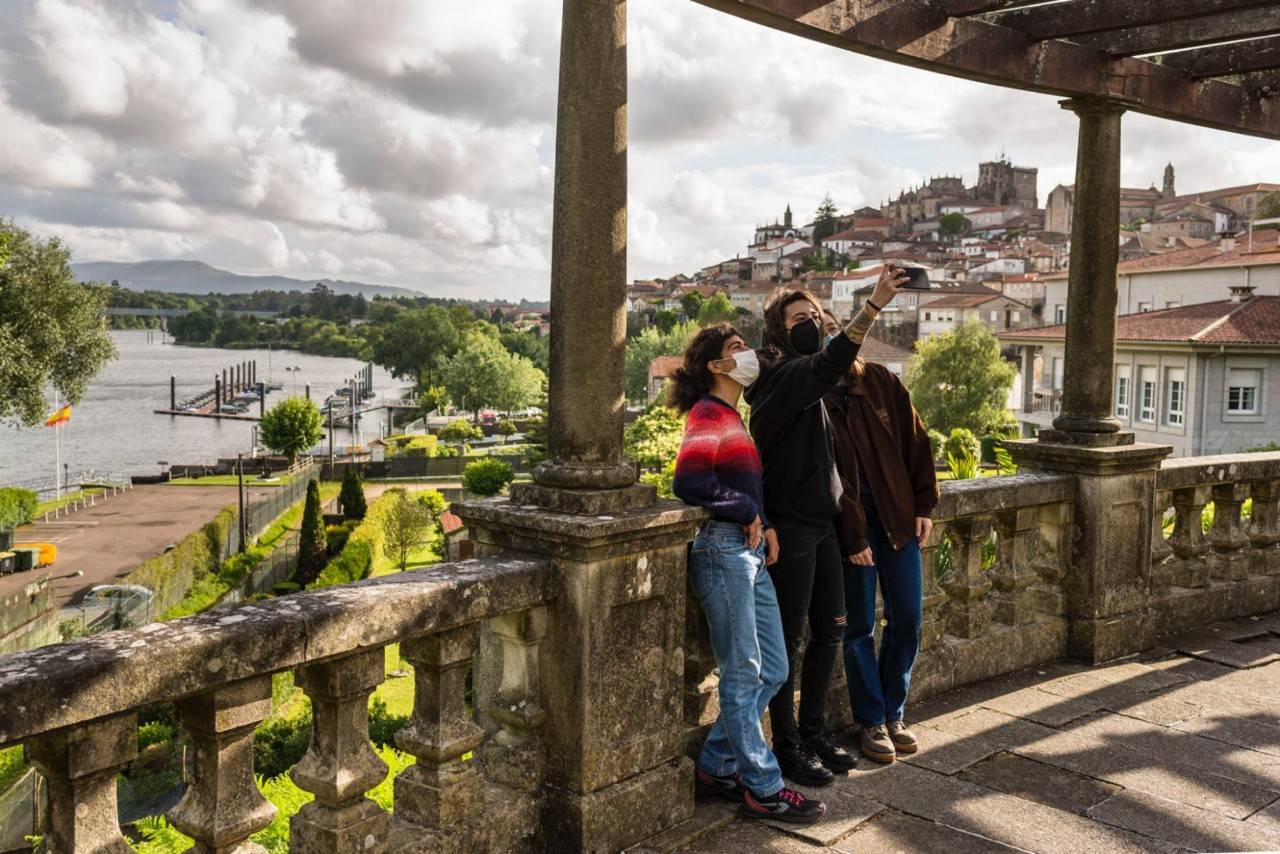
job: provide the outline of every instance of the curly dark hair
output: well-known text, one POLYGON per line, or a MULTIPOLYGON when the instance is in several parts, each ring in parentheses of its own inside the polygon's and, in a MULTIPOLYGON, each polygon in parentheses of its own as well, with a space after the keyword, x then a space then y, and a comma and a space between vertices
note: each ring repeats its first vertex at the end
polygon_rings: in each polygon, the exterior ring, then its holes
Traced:
POLYGON ((788 306, 800 300, 807 300, 821 315, 824 310, 819 300, 811 293, 802 289, 793 290, 780 288, 773 292, 764 310, 764 318, 765 324, 763 336, 764 348, 775 357, 798 355, 791 345, 785 322, 785 313, 788 306))
POLYGON ((725 321, 702 329, 693 337, 686 349, 683 363, 672 376, 669 390, 668 404, 683 413, 690 411, 699 400, 711 391, 713 379, 708 363, 722 358, 723 345, 734 336, 742 337, 736 328, 725 321))

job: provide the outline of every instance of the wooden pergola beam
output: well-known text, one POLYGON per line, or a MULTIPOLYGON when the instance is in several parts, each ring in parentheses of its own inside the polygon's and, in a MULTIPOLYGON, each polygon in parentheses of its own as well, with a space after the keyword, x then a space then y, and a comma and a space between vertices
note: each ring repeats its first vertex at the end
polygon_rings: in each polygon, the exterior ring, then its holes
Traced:
POLYGON ((1077 41, 1104 51, 1114 56, 1129 56, 1167 51, 1230 40, 1270 35, 1280 33, 1280 4, 1273 4, 1197 17, 1078 36, 1077 41))
POLYGON ((952 17, 960 17, 1010 9, 1033 4, 1044 0, 931 0, 931 5, 945 12, 952 17))
POLYGON ((951 18, 935 4, 942 0, 832 0, 820 4, 815 0, 695 0, 705 6, 776 29, 864 55, 971 80, 1069 98, 1098 97, 1124 101, 1133 111, 1212 128, 1280 140, 1280 104, 1265 95, 1266 89, 1249 89, 1217 79, 1194 81, 1178 69, 1135 58, 1114 59, 1096 48, 1062 40, 1038 41, 1019 31, 975 18, 951 18))
POLYGON ((1264 39, 1207 47, 1167 55, 1161 58, 1164 65, 1184 71, 1194 79, 1275 69, 1280 69, 1280 35, 1264 39))
POLYGON ((1080 0, 1074 2, 996 11, 988 17, 989 21, 1021 31, 1037 39, 1057 38, 1199 18, 1214 14, 1264 6, 1279 6, 1278 0, 1080 0))

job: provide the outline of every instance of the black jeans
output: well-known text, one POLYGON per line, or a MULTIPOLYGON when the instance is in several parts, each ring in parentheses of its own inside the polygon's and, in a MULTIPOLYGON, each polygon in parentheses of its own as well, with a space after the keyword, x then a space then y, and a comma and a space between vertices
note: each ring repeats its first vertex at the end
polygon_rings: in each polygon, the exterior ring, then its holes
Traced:
POLYGON ((833 523, 823 526, 798 525, 793 523, 778 523, 779 558, 769 570, 777 595, 789 665, 787 679, 769 705, 775 750, 797 746, 802 739, 821 735, 825 729, 825 711, 834 666, 846 625, 842 559, 833 523), (796 659, 807 616, 810 629, 810 638, 802 665, 796 659), (797 669, 801 670, 801 693, 798 727, 794 707, 794 686, 797 669))

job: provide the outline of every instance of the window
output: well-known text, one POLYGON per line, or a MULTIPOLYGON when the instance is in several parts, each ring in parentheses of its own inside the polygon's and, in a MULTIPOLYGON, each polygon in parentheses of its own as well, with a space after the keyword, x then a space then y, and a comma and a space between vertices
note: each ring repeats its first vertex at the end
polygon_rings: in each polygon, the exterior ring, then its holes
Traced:
POLYGON ((1184 424, 1185 418, 1186 390, 1185 369, 1179 368, 1167 368, 1165 374, 1165 387, 1166 391, 1165 402, 1165 424, 1172 426, 1180 426, 1184 424))
POLYGON ((1260 413, 1259 398, 1259 390, 1261 386, 1261 369, 1242 369, 1232 368, 1228 370, 1227 389, 1227 413, 1239 415, 1255 415, 1260 413))
POLYGON ((1012 311, 1012 321, 1016 323, 1016 322, 1020 322, 1021 317, 1020 316, 1020 311, 1012 311))
POLYGON ((1065 322, 1065 306, 1061 304, 1056 304, 1054 310, 1054 324, 1061 324, 1065 322))
POLYGON ((992 322, 998 322, 998 311, 993 310, 989 312, 989 320, 992 322))
POLYGON ((1144 313, 1152 311, 1152 303, 1148 301, 1144 302, 1140 301, 1138 304, 1138 313, 1144 313))
POLYGON ((1156 419, 1156 372, 1154 367, 1144 366, 1139 369, 1139 379, 1140 405, 1139 420, 1148 423, 1154 423, 1156 419))
POLYGON ((931 312, 925 312, 924 317, 925 322, 931 321, 931 312))
POLYGON ((1130 412, 1130 369, 1128 365, 1117 366, 1116 389, 1116 405, 1115 409, 1117 417, 1128 419, 1130 412))
POLYGON ((1055 390, 1061 390, 1063 387, 1063 374, 1064 370, 1063 359, 1055 356, 1052 360, 1052 388, 1055 390))
POLYGON ((1181 302, 1177 300, 1173 300, 1169 301, 1166 301, 1165 306, 1166 309, 1169 309, 1181 307, 1181 302))

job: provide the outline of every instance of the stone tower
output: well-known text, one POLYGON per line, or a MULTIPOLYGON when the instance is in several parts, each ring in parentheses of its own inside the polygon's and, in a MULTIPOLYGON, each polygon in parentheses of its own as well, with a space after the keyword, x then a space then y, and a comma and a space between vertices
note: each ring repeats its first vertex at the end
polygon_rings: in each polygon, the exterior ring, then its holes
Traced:
POLYGON ((1175 170, 1170 161, 1167 165, 1164 171, 1162 197, 1171 197, 1176 196, 1175 187, 1175 170))
POLYGON ((793 227, 793 220, 791 208, 788 203, 784 215, 784 227, 789 228, 793 227))

